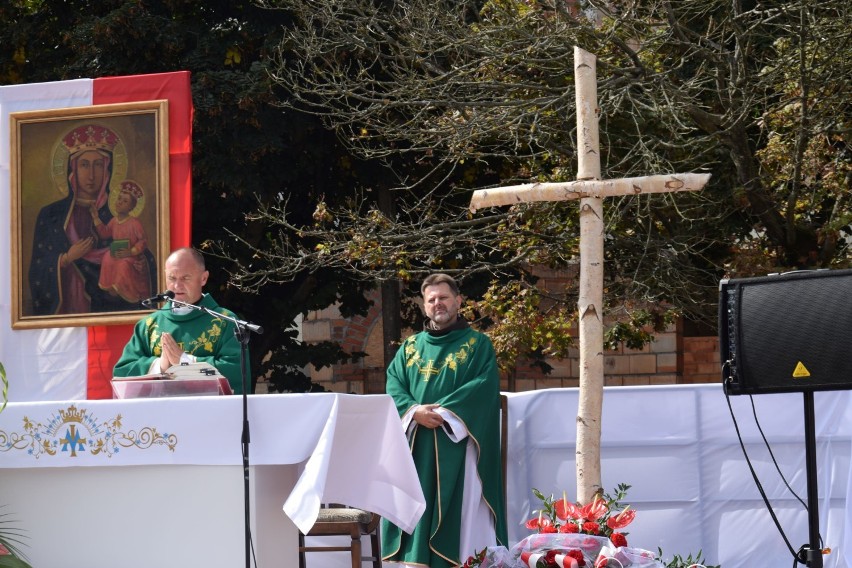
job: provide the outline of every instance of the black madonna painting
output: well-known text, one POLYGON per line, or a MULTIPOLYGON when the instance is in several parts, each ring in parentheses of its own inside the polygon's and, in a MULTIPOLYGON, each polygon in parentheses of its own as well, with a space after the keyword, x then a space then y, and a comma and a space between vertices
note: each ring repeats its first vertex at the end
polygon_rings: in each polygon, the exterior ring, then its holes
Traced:
POLYGON ((140 302, 158 292, 158 267, 163 266, 169 241, 168 212, 168 138, 166 100, 16 113, 10 114, 12 151, 12 328, 32 328, 130 323, 136 321, 144 308, 140 302))

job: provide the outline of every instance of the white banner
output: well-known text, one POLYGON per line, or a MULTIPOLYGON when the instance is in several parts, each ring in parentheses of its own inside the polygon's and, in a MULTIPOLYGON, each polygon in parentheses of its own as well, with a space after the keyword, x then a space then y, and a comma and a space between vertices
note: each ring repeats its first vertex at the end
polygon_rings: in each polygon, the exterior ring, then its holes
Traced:
MULTIPOLYGON (((34 330, 11 330, 11 230, 0 231, 0 360, 6 369, 9 382, 9 399, 13 401, 66 400, 85 399, 87 390, 87 329, 83 327, 34 330)), ((11 228, 10 143, 10 113, 24 111, 39 110, 92 105, 93 79, 80 79, 69 81, 0 87, 0 227, 11 228)))

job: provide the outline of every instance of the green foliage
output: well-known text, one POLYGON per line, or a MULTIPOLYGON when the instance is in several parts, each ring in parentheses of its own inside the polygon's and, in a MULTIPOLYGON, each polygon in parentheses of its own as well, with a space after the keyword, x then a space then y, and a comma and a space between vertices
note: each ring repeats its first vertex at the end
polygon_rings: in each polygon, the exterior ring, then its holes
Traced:
POLYGON ((29 564, 13 555, 6 555, 4 556, 0 556, 0 568, 31 568, 30 564, 29 564))
POLYGON ((605 331, 604 346, 608 349, 616 349, 622 342, 627 349, 640 349, 645 345, 653 341, 655 332, 659 333, 665 331, 667 327, 673 324, 679 314, 676 310, 652 308, 654 309, 636 309, 629 312, 628 319, 616 322, 605 331))
POLYGON ((322 392, 326 390, 320 385, 312 382, 305 374, 304 369, 309 363, 319 369, 326 365, 313 362, 318 360, 326 361, 355 362, 366 354, 361 352, 347 353, 342 350, 339 344, 327 341, 308 345, 296 342, 292 347, 285 350, 274 350, 267 359, 263 361, 260 374, 268 377, 271 390, 278 392, 322 392))
POLYGON ((720 568, 720 565, 705 565, 702 556, 702 551, 699 551, 694 558, 692 554, 684 558, 676 554, 672 557, 671 561, 667 562, 663 559, 663 554, 662 549, 658 548, 657 561, 664 563, 667 568, 696 568, 700 567, 707 568, 720 568))
MULTIPOLYGON (((849 17, 848 3, 799 1, 757 10, 716 1, 638 2, 627 5, 590 1, 581 10, 545 0, 468 3, 405 0, 388 5, 351 0, 269 0, 267 4, 290 10, 296 22, 281 47, 278 81, 298 94, 287 104, 320 115, 359 156, 416 156, 442 173, 425 189, 437 201, 461 187, 486 187, 494 183, 482 175, 490 169, 499 184, 573 179, 574 171, 573 45, 596 54, 604 178, 667 172, 711 171, 714 181, 701 195, 639 196, 608 200, 606 212, 607 289, 610 296, 640 306, 667 301, 690 319, 714 321, 716 286, 721 276, 764 272, 776 267, 840 266, 848 262, 849 205, 830 185, 850 189, 843 162, 848 159, 849 82, 848 29, 839 24, 849 17), (776 161, 791 156, 782 172, 793 191, 776 191, 763 152, 778 135, 793 145, 778 148, 776 161), (804 141, 827 141, 835 153, 803 153, 804 141), (783 109, 791 109, 789 125, 778 130, 771 117, 783 109)), ((575 206, 567 205, 519 206, 508 213, 517 217, 488 225, 501 227, 499 239, 486 246, 495 274, 508 265, 562 266, 576 257, 575 206), (556 219, 575 242, 553 240, 556 219)), ((428 223, 456 225, 463 236, 462 213, 442 206, 428 223)), ((335 258, 334 237, 319 244, 328 262, 335 258)), ((412 227, 409 241, 415 248, 420 229, 412 227)), ((422 176, 414 176, 408 188, 424 183, 422 176)), ((475 261, 465 275, 482 270, 475 261)), ((412 250, 409 259, 429 259, 412 250)))
POLYGON ((9 384, 7 378, 5 369, 1 361, 0 364, 0 382, 2 382, 2 406, 0 406, 0 413, 4 410, 8 402, 8 388, 9 384))
POLYGON ((540 290, 521 281, 512 281, 505 284, 492 283, 480 300, 468 300, 462 311, 471 320, 484 319, 498 355, 498 361, 502 369, 513 369, 519 357, 532 355, 542 366, 544 357, 565 358, 574 343, 571 333, 576 321, 576 313, 572 306, 556 303, 543 297, 540 290))
POLYGON ((30 565, 25 561, 25 557, 20 549, 24 535, 23 531, 17 527, 14 519, 9 519, 10 513, 0 513, 0 567, 5 568, 30 568, 30 565), (5 549, 10 554, 4 554, 1 549, 5 549))

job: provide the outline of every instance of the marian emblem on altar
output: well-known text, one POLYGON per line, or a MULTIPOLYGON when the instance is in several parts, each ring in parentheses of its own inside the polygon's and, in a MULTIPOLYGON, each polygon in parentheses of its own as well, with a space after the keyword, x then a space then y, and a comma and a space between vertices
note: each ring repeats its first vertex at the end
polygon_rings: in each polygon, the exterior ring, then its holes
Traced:
POLYGON ((145 450, 156 447, 164 447, 173 452, 177 444, 177 435, 170 433, 161 433, 154 427, 146 426, 136 430, 129 430, 124 427, 121 414, 102 422, 85 409, 72 405, 53 413, 46 421, 33 420, 28 417, 23 417, 23 430, 18 432, 7 432, 0 429, 0 452, 22 451, 37 459, 50 456, 65 457, 71 459, 87 454, 110 458, 120 453, 122 449, 145 450))

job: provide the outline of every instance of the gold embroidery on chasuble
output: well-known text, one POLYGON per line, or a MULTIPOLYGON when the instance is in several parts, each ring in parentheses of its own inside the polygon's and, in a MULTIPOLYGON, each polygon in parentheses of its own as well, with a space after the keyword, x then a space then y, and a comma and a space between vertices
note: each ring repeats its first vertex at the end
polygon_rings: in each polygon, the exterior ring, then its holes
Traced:
POLYGON ((428 381, 432 375, 436 375, 439 373, 439 369, 434 366, 434 361, 430 359, 427 362, 425 366, 419 366, 419 373, 424 376, 424 381, 428 381))
MULTIPOLYGON (((196 338, 185 342, 179 342, 180 347, 187 353, 191 355, 210 355, 214 354, 214 348, 216 344, 221 338, 224 329, 223 320, 217 318, 212 320, 211 325, 200 333, 196 338)), ((153 355, 158 356, 162 355, 161 342, 161 334, 158 324, 153 317, 149 317, 146 322, 151 350, 153 355)))
POLYGON ((415 344, 414 336, 410 336, 405 343, 406 367, 417 367, 419 374, 423 376, 423 381, 428 382, 432 376, 438 375, 445 369, 455 372, 468 361, 474 351, 476 342, 476 338, 471 338, 461 346, 455 353, 451 353, 445 357, 443 361, 437 363, 432 359, 426 360, 418 350, 415 344))
POLYGON ((152 354, 153 355, 158 357, 162 355, 161 340, 160 342, 161 333, 160 333, 153 317, 148 317, 146 320, 146 327, 148 332, 149 342, 152 354))
POLYGON ((214 345, 218 341, 222 334, 222 320, 216 319, 208 330, 203 331, 195 340, 189 342, 189 345, 184 347, 187 353, 194 355, 201 353, 213 354, 214 345))

